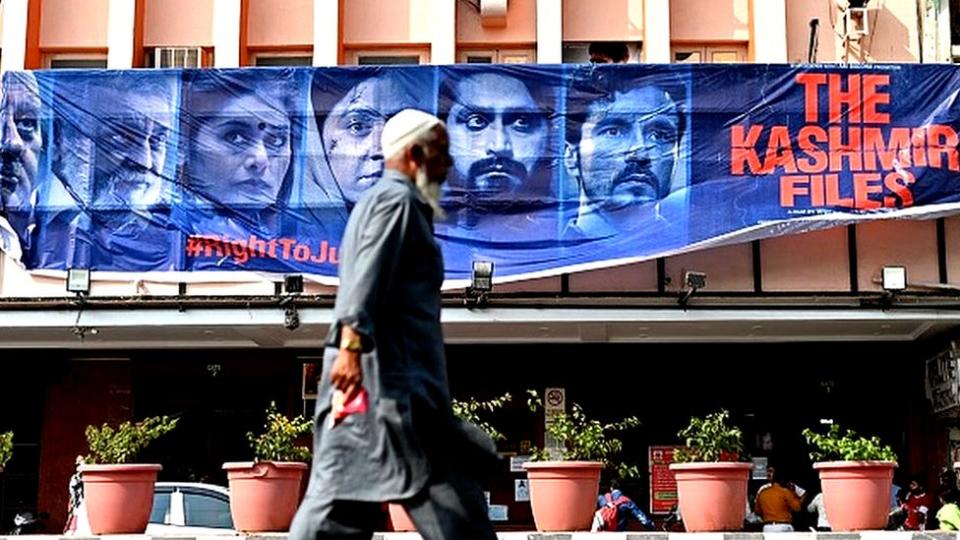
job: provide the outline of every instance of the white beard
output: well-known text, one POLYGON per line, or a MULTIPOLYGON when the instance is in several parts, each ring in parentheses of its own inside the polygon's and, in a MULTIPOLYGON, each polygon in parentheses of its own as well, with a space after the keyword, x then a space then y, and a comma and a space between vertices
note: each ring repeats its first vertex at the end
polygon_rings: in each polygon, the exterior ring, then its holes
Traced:
POLYGON ((443 219, 446 215, 439 203, 441 196, 441 184, 430 180, 425 167, 420 167, 417 171, 415 181, 417 187, 432 209, 434 213, 434 219, 437 220, 443 219))

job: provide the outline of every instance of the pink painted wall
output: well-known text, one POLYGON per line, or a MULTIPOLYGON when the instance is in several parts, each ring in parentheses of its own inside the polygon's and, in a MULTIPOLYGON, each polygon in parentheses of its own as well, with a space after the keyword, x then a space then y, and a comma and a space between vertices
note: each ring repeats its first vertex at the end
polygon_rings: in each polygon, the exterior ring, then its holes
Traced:
POLYGON ((498 28, 484 28, 481 24, 480 13, 467 2, 456 0, 457 22, 457 43, 461 45, 495 43, 531 43, 536 41, 536 0, 509 0, 506 26, 498 28))
POLYGON ((213 46, 213 0, 145 0, 144 46, 148 47, 161 46, 213 46))
POLYGON ((563 0, 563 40, 572 41, 611 40, 638 41, 643 40, 643 2, 634 0, 606 0, 600 9, 596 0, 563 0))
POLYGON ((960 282, 960 249, 951 249, 951 246, 960 246, 960 217, 953 217, 945 219, 945 231, 946 235, 945 239, 947 248, 947 272, 948 282, 952 283, 956 283, 960 282))
POLYGON ((882 9, 870 11, 871 15, 869 21, 871 34, 862 40, 862 47, 863 57, 866 61, 883 62, 914 62, 919 58, 919 45, 918 40, 916 2, 898 1, 900 2, 882 2, 882 9))
POLYGON ((750 37, 749 22, 749 0, 670 0, 671 41, 712 41, 729 40, 748 41, 750 37))
POLYGON ((413 43, 430 43, 432 39, 433 9, 433 0, 346 0, 344 4, 344 31, 343 43, 353 45, 384 43, 394 44, 413 43))
POLYGON ((819 43, 817 57, 817 62, 834 62, 840 59, 840 48, 834 27, 838 12, 834 3, 824 2, 812 2, 808 0, 786 0, 788 62, 807 62, 809 39, 809 25, 812 18, 817 18, 820 24, 818 34, 819 43))
POLYGON ((802 292, 819 291, 849 291, 850 285, 848 255, 847 228, 837 227, 823 231, 780 237, 761 241, 762 288, 765 292, 792 291, 802 292))
MULTIPOLYGON (((913 62, 919 58, 916 6, 916 2, 873 2, 881 8, 868 11, 870 35, 849 43, 849 62, 854 63, 859 61, 886 62, 913 62)), ((811 2, 807 0, 787 0, 788 46, 788 59, 792 62, 806 61, 809 40, 809 23, 812 18, 818 18, 820 22, 818 62, 835 62, 844 61, 843 19, 842 13, 833 2, 811 2)))
POLYGON ((671 291, 686 290, 683 281, 685 271, 701 271, 707 273, 707 282, 705 292, 721 292, 754 291, 752 270, 753 266, 752 248, 750 244, 743 244, 711 249, 668 258, 665 264, 665 275, 671 280, 666 290, 671 291))
POLYGON ((313 45, 313 0, 250 0, 248 24, 248 46, 313 45))
POLYGON ((496 285, 494 291, 498 293, 533 292, 560 292, 561 289, 560 276, 544 278, 518 282, 496 285))
POLYGON ((76 47, 107 47, 109 0, 44 0, 41 8, 40 46, 61 48, 76 47))
POLYGON ((908 281, 939 282, 939 277, 937 253, 936 220, 915 221, 900 220, 898 221, 882 221, 857 226, 858 277, 860 291, 878 291, 882 289, 881 285, 872 281, 880 277, 882 265, 906 265, 908 281))
POLYGON ((657 292, 657 270, 655 261, 640 263, 605 269, 576 273, 569 275, 569 288, 571 293, 594 292, 613 292, 622 291, 657 292))

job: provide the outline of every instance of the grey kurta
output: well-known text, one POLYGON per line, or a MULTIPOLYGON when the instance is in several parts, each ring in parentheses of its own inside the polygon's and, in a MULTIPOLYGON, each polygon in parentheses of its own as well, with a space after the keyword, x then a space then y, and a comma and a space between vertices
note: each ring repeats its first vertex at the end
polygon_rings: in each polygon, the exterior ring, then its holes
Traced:
POLYGON ((440 319, 441 301, 439 290, 444 276, 441 252, 433 237, 432 210, 414 185, 402 174, 388 170, 382 179, 363 196, 351 214, 343 238, 339 271, 340 285, 334 312, 334 322, 329 333, 318 395, 314 449, 314 465, 308 493, 326 498, 362 501, 404 500, 415 495, 425 486, 431 471, 429 461, 439 454, 461 453, 456 440, 463 441, 464 431, 450 413, 450 401, 440 319), (332 392, 329 376, 339 345, 341 325, 349 325, 364 335, 363 383, 370 396, 370 413, 363 415, 350 415, 337 426, 331 426, 330 403, 332 392))

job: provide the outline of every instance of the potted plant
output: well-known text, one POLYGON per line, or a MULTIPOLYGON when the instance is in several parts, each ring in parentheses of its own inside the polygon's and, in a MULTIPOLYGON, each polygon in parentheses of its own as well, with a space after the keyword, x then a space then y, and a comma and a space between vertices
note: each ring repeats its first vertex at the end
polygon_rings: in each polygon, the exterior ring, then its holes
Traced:
POLYGON ((254 462, 229 462, 222 465, 228 475, 231 513, 236 530, 246 532, 279 532, 288 530, 298 505, 302 479, 311 454, 307 447, 296 445, 296 438, 311 431, 312 423, 301 415, 291 420, 279 413, 275 403, 271 402, 266 412, 267 419, 264 432, 258 436, 248 432, 247 437, 253 449, 254 462))
POLYGON ((0 433, 0 473, 2 473, 8 461, 12 458, 13 442, 13 432, 8 432, 4 433, 0 433))
MULTIPOLYGON (((617 422, 605 424, 587 417, 581 405, 574 403, 569 413, 561 412, 546 425, 546 431, 557 443, 558 449, 533 449, 531 461, 523 464, 528 474, 531 504, 537 531, 566 531, 589 530, 595 512, 601 472, 605 467, 615 469, 620 478, 631 478, 640 475, 637 467, 615 462, 614 458, 622 451, 622 442, 615 434, 640 426, 640 422, 634 415, 617 422)), ((543 401, 536 392, 530 391, 528 403, 533 411, 543 408, 543 401)))
POLYGON ((84 495, 90 527, 93 534, 139 534, 144 532, 152 509, 155 482, 162 465, 131 463, 142 450, 153 441, 176 427, 178 419, 163 416, 147 418, 138 422, 123 422, 116 429, 104 423, 101 427, 87 426, 85 433, 90 452, 85 458, 80 470, 84 487, 84 495))
POLYGON ((702 418, 692 417, 688 426, 677 434, 684 445, 674 453, 674 463, 669 466, 676 476, 680 511, 687 531, 692 532, 741 530, 745 516, 748 481, 752 463, 742 463, 746 458, 742 441, 742 433, 739 428, 728 424, 729 412, 722 410, 702 418))
POLYGON ((815 448, 810 454, 815 469, 819 471, 825 509, 833 531, 849 531, 875 529, 883 529, 887 523, 893 473, 896 466, 896 455, 889 446, 883 445, 878 437, 861 437, 851 430, 842 431, 837 424, 832 424, 826 434, 817 433, 808 428, 802 432, 808 443, 815 448))
MULTIPOLYGON (((486 414, 492 413, 502 408, 513 399, 509 392, 503 395, 486 401, 481 401, 471 397, 464 401, 453 399, 452 404, 453 414, 464 421, 472 423, 483 431, 495 441, 505 440, 506 437, 482 417, 486 414)), ((391 503, 387 505, 392 530, 396 532, 408 532, 417 530, 405 509, 399 504, 391 503)))

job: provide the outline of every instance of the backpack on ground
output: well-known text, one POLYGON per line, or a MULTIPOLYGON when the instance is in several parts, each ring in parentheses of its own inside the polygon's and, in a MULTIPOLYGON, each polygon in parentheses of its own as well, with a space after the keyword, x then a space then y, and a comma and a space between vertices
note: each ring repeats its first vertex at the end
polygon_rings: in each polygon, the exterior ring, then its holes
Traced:
POLYGON ((606 502, 603 507, 597 511, 595 520, 598 521, 598 530, 605 531, 617 531, 619 522, 619 509, 620 505, 630 500, 622 494, 615 502, 610 493, 605 494, 606 502))

